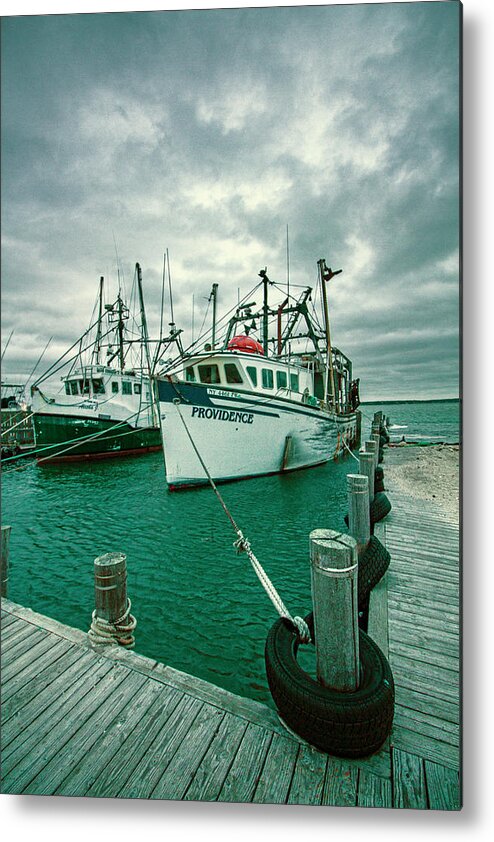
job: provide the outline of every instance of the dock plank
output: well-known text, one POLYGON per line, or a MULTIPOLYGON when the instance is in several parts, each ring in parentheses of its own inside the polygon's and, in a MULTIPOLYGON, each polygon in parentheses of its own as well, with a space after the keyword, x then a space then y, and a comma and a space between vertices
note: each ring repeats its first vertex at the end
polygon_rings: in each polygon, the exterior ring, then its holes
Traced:
POLYGON ((273 734, 254 724, 249 723, 232 764, 226 776, 218 796, 217 800, 221 802, 249 802, 253 799, 273 734))
POLYGON ((165 734, 170 717, 184 699, 184 693, 171 689, 164 694, 160 686, 151 682, 152 686, 157 687, 157 695, 141 721, 141 728, 134 730, 117 749, 112 761, 99 772, 83 794, 94 797, 114 797, 120 794, 131 777, 142 764, 161 733, 165 734))
POLYGON ((22 792, 40 770, 63 746, 71 738, 74 710, 77 722, 80 717, 84 718, 87 710, 92 706, 97 706, 103 698, 107 698, 124 677, 113 672, 109 664, 101 664, 92 670, 92 679, 94 683, 83 686, 81 680, 72 688, 68 699, 60 706, 53 704, 31 724, 25 733, 20 734, 18 741, 14 740, 2 756, 3 783, 9 793, 22 792))
POLYGON ((356 768, 351 766, 344 760, 338 758, 328 757, 328 761, 322 795, 321 804, 331 806, 356 806, 357 802, 357 788, 358 772, 356 768))
POLYGON ((126 705, 122 711, 103 732, 101 736, 97 734, 97 741, 90 751, 86 751, 78 760, 71 763, 65 776, 52 792, 57 795, 84 796, 101 773, 110 768, 117 768, 120 773, 119 763, 115 764, 115 757, 122 748, 128 738, 139 725, 153 703, 159 695, 159 686, 152 682, 147 682, 131 700, 126 705))
MULTIPOLYGON (((23 672, 2 683, 2 722, 6 722, 13 712, 18 711, 23 707, 25 703, 50 682, 50 677, 59 662, 65 663, 64 657, 70 652, 70 645, 67 641, 59 640, 38 658, 31 663, 23 672)), ((80 652, 74 649, 74 658, 80 657, 80 652)))
POLYGON ((215 801, 219 793, 247 727, 247 722, 226 712, 224 717, 209 747, 196 770, 192 780, 184 795, 184 800, 203 801, 215 801))
POLYGON ((69 651, 66 658, 59 658, 55 663, 56 671, 51 663, 51 669, 48 674, 50 680, 31 682, 23 686, 20 691, 8 700, 5 707, 5 721, 2 714, 3 727, 3 738, 2 743, 4 748, 19 735, 26 732, 31 723, 38 719, 43 712, 52 704, 56 694, 67 694, 72 685, 79 680, 90 669, 94 662, 91 658, 74 657, 69 651), (40 683, 43 689, 36 690, 40 683))
POLYGON ((386 779, 381 778, 362 769, 359 774, 358 790, 357 795, 357 806, 362 807, 375 807, 389 808, 393 806, 392 799, 392 790, 391 781, 386 779))
POLYGON ((62 747, 57 746, 55 753, 49 761, 44 756, 42 768, 23 790, 26 794, 53 795, 72 769, 90 752, 98 738, 100 731, 104 734, 106 730, 125 707, 131 704, 134 698, 140 691, 144 683, 144 677, 129 673, 123 675, 117 686, 111 681, 108 693, 104 693, 101 682, 97 700, 93 697, 90 704, 82 712, 81 708, 73 710, 71 737, 62 747), (104 703, 111 699, 110 705, 104 703))
POLYGON ((431 761, 426 760, 424 765, 428 798, 430 809, 439 810, 460 810, 462 805, 462 801, 460 785, 460 779, 458 771, 440 765, 431 761))
POLYGON ((168 726, 160 731, 146 753, 141 759, 122 788, 118 793, 120 797, 131 798, 150 798, 161 776, 185 737, 194 720, 204 705, 201 701, 184 695, 167 720, 168 726))
POLYGON ((427 798, 423 760, 419 757, 402 750, 394 748, 392 753, 394 805, 401 808, 427 809, 427 798))
POLYGON ((299 749, 298 743, 291 739, 275 734, 271 743, 256 789, 253 802, 263 804, 283 804, 287 801, 299 749))
POLYGON ((219 729, 225 714, 218 708, 205 704, 192 723, 188 731, 177 750, 158 781, 151 795, 152 799, 182 800, 195 774, 219 729))
POLYGON ((321 805, 328 757, 305 743, 300 748, 289 793, 287 804, 321 805))

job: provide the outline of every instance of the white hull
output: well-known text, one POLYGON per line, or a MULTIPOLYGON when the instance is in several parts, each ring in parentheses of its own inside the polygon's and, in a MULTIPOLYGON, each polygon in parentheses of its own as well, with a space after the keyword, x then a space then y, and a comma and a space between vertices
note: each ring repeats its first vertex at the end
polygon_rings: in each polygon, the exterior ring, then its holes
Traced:
POLYGON ((295 470, 324 463, 356 438, 356 413, 340 416, 290 400, 283 400, 273 397, 267 400, 265 395, 247 394, 193 384, 167 384, 160 382, 160 414, 167 480, 171 488, 206 483, 207 476, 195 449, 196 448, 214 481, 224 481, 295 470))

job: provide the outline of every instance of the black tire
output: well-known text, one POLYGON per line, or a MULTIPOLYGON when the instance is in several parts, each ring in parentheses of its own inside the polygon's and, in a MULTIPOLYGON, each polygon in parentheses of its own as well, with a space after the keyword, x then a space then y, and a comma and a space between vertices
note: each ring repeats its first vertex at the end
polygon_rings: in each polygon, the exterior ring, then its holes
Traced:
POLYGON ((372 525, 384 518, 388 514, 392 507, 388 498, 384 492, 377 492, 370 506, 370 520, 372 525))
MULTIPOLYGON (((297 632, 289 621, 280 619, 269 630, 265 648, 265 659, 268 682, 273 699, 284 722, 302 738, 320 750, 332 755, 344 757, 365 757, 379 750, 391 730, 394 710, 394 683, 390 667, 383 653, 365 632, 359 629, 359 640, 361 679, 359 689, 354 692, 339 692, 322 686, 299 666, 296 659, 299 643, 297 632)), ((314 639, 313 615, 309 614, 306 619, 314 639)))
POLYGON ((367 599, 372 589, 381 579, 389 566, 390 560, 390 555, 388 551, 382 544, 377 537, 371 535, 369 542, 365 551, 359 559, 358 568, 358 606, 359 610, 363 610, 367 599))
POLYGON ((374 474, 375 480, 383 480, 384 476, 384 470, 383 468, 379 466, 375 468, 375 470, 374 474))
POLYGON ((376 494, 382 492, 386 491, 385 490, 384 482, 381 480, 377 481, 375 481, 374 488, 375 495, 376 494))

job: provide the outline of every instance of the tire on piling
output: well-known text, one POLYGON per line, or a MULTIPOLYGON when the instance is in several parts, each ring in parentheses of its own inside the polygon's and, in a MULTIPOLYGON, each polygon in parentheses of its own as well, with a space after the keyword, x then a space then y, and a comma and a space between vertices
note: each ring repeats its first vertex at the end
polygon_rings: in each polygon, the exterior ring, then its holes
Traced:
MULTIPOLYGON (((355 692, 342 692, 323 687, 297 664, 297 654, 299 643, 297 632, 289 621, 280 618, 271 628, 266 641, 265 652, 266 671, 270 690, 282 720, 298 735, 320 750, 332 755, 351 758, 368 756, 378 751, 391 731, 394 711, 394 681, 387 659, 372 639, 363 631, 359 629, 360 669, 360 686, 355 692)), ((305 618, 314 640, 313 614, 305 618)))
POLYGON ((380 521, 388 514, 392 507, 387 495, 383 492, 379 491, 375 495, 370 507, 370 520, 372 525, 380 521))
POLYGON ((390 560, 390 556, 389 552, 383 545, 375 535, 371 535, 369 542, 365 550, 359 559, 358 566, 358 607, 360 611, 365 607, 366 601, 371 591, 378 583, 385 573, 389 566, 390 560))

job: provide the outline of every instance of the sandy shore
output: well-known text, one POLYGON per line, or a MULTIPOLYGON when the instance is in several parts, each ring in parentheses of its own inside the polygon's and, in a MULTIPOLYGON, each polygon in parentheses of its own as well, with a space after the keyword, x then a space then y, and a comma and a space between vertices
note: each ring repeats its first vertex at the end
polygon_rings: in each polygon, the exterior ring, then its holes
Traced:
POLYGON ((459 445, 449 445, 443 444, 424 447, 409 445, 393 445, 389 447, 390 457, 385 463, 385 481, 401 490, 405 494, 415 497, 436 502, 450 518, 459 519, 459 445), (394 459, 394 454, 399 450, 399 458, 394 459))

